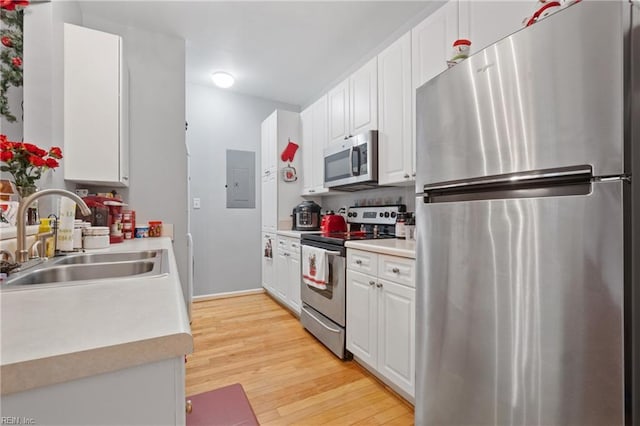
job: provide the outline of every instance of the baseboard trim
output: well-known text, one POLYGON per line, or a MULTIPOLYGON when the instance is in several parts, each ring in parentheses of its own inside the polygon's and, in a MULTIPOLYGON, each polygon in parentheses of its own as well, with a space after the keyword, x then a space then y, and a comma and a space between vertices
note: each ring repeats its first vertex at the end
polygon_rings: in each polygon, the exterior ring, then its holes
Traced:
POLYGON ((228 298, 247 295, 264 293, 266 291, 262 288, 254 289, 237 291, 205 295, 197 296, 193 296, 193 302, 197 302, 202 301, 217 299, 228 298))

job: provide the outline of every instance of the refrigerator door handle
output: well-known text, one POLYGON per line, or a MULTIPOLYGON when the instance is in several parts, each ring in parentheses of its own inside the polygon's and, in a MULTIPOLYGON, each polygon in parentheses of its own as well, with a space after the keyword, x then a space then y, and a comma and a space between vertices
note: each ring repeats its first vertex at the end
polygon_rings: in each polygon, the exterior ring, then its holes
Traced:
POLYGON ((555 169, 536 170, 506 174, 481 177, 473 179, 445 182, 428 185, 424 185, 424 192, 435 191, 445 191, 463 189, 471 190, 474 188, 478 188, 489 185, 519 185, 529 183, 548 181, 552 179, 556 182, 561 179, 566 179, 575 182, 576 180, 585 181, 589 181, 592 176, 592 167, 588 165, 579 165, 570 167, 555 169))
POLYGON ((551 196, 576 195, 585 195, 591 193, 591 184, 594 180, 592 168, 589 164, 561 168, 529 171, 498 175, 487 176, 473 179, 453 181, 424 185, 423 190, 424 201, 428 203, 508 198, 527 198, 551 196))

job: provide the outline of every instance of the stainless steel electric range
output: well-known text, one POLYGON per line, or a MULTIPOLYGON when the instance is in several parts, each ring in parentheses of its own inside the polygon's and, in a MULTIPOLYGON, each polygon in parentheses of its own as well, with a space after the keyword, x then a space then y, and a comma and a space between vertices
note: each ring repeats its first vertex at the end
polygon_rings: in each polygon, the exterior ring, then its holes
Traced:
POLYGON ((301 279, 301 295, 302 305, 300 318, 302 325, 336 355, 343 360, 352 356, 345 349, 346 334, 346 305, 346 249, 344 245, 346 241, 388 238, 395 238, 395 225, 397 213, 406 211, 406 205, 385 205, 387 206, 354 207, 348 208, 347 221, 350 231, 346 232, 325 234, 303 234, 300 244, 323 249, 328 259, 328 283, 325 290, 307 285, 301 279))

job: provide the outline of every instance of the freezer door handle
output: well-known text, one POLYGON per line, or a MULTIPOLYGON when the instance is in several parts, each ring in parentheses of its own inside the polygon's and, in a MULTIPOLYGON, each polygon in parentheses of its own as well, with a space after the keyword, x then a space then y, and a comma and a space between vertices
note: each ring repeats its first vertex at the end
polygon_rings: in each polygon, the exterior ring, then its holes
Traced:
POLYGON ((572 195, 585 195, 591 193, 591 184, 594 180, 592 168, 590 165, 579 165, 569 167, 529 171, 481 177, 472 179, 451 181, 425 185, 423 187, 424 202, 428 203, 509 198, 527 198, 572 195))

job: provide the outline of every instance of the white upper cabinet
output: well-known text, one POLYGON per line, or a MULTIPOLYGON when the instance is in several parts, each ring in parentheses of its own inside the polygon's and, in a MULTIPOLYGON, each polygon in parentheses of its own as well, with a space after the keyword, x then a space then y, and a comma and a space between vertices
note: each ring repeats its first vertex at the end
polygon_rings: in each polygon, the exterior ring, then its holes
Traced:
POLYGON ((370 130, 376 130, 378 126, 378 105, 377 92, 378 88, 377 71, 377 59, 375 57, 353 74, 349 79, 350 108, 349 133, 353 135, 370 130))
POLYGON ((311 106, 300 113, 302 138, 301 143, 301 148, 303 160, 302 166, 303 184, 303 194, 307 193, 314 186, 313 175, 313 114, 311 106))
POLYGON ((302 201, 301 195, 302 189, 302 178, 298 175, 302 163, 301 154, 299 150, 295 154, 293 161, 283 161, 280 156, 290 142, 300 143, 300 114, 283 110, 276 110, 264 120, 261 127, 262 151, 261 157, 262 175, 261 195, 262 199, 262 226, 263 232, 273 232, 279 229, 291 229, 291 214, 292 208, 302 201), (296 175, 285 178, 284 171, 291 172, 294 168, 296 175))
POLYGON ((327 130, 327 95, 325 95, 301 113, 302 128, 303 182, 303 195, 315 195, 329 191, 324 186, 324 169, 323 152, 328 143, 327 130))
POLYGON ((376 130, 378 125, 377 74, 377 58, 373 58, 366 64, 348 78, 333 89, 328 94, 328 117, 329 143, 342 141, 350 136, 370 130, 376 130))
POLYGON ((65 153, 64 176, 66 180, 85 183, 127 186, 129 182, 128 113, 127 73, 124 64, 121 37, 113 34, 64 23, 64 149, 65 153))
POLYGON ((412 110, 411 51, 411 33, 408 32, 378 55, 378 97, 379 115, 378 119, 379 181, 381 185, 404 183, 414 180, 415 172, 413 159, 415 150, 412 135, 412 110))
POLYGON ((447 69, 446 61, 452 56, 452 44, 458 37, 458 0, 451 0, 445 4, 412 29, 412 77, 414 90, 438 74, 447 69))
POLYGON ((343 140, 348 137, 349 133, 349 80, 347 79, 328 92, 328 126, 330 143, 338 142, 343 140))
POLYGON ((261 145, 261 154, 262 176, 264 176, 272 173, 276 173, 277 163, 277 149, 278 151, 277 128, 278 123, 276 115, 272 114, 269 119, 264 121, 261 126, 261 134, 262 138, 261 145))
POLYGON ((535 3, 524 1, 479 1, 465 0, 459 2, 459 38, 469 39, 471 43, 471 54, 475 53, 507 36, 523 27, 523 20, 532 15, 536 7, 535 3))

